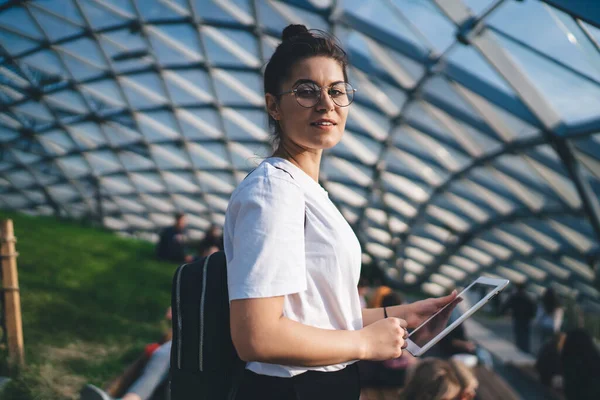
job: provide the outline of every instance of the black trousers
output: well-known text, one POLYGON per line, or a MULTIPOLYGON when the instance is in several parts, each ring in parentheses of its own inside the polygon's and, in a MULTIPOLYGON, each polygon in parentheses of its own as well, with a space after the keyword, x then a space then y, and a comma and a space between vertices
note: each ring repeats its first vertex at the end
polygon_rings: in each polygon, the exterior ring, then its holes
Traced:
POLYGON ((236 396, 236 400, 330 400, 334 399, 345 400, 358 400, 360 396, 360 385, 357 364, 355 363, 340 371, 330 372, 311 371, 289 378, 285 378, 260 375, 245 369, 244 376, 236 396))

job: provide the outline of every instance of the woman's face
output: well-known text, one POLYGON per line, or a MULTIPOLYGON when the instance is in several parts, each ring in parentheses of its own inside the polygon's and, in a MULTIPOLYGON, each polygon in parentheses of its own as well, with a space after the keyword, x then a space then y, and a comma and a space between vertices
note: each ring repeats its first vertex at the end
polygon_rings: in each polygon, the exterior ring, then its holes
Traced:
MULTIPOLYGON (((282 133, 281 140, 283 144, 292 144, 309 151, 327 149, 333 147, 341 140, 345 127, 349 107, 341 107, 335 104, 325 89, 320 92, 320 100, 314 107, 306 108, 298 103, 294 94, 286 94, 277 99, 270 94, 266 95, 268 112, 279 122, 282 133)), ((335 83, 344 83, 344 77, 341 65, 336 61, 327 57, 319 56, 305 59, 300 61, 292 68, 289 78, 284 81, 281 87, 283 93, 306 85, 310 87, 316 85, 322 88, 327 88, 335 83)))

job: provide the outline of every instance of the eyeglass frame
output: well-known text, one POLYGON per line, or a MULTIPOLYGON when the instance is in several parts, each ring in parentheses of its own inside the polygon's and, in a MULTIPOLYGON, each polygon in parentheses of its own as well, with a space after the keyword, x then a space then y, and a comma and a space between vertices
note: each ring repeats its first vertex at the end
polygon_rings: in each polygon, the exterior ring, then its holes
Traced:
POLYGON ((335 82, 328 86, 324 87, 319 86, 316 82, 309 80, 305 80, 296 84, 294 89, 277 94, 276 96, 279 97, 286 94, 293 94, 297 102, 301 107, 306 108, 311 108, 317 106, 321 101, 321 95, 317 102, 313 105, 308 107, 301 104, 298 100, 297 95, 298 87, 303 84, 309 83, 313 84, 317 87, 322 94, 323 89, 328 88, 326 89, 331 89, 332 87, 341 83, 348 85, 352 88, 352 92, 353 94, 352 99, 349 104, 342 106, 336 103, 332 96, 327 91, 327 94, 335 105, 339 107, 348 107, 353 103, 354 99, 354 94, 358 90, 352 86, 349 82, 341 81, 335 82))

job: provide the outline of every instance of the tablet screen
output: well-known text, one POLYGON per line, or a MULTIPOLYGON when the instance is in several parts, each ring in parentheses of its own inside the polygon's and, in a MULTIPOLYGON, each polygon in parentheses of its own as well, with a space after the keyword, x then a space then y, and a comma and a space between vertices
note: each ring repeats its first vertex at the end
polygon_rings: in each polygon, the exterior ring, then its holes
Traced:
POLYGON ((410 340, 420 347, 424 347, 431 339, 435 337, 448 326, 450 316, 454 310, 453 321, 457 319, 465 313, 469 309, 470 305, 476 304, 493 290, 497 287, 495 286, 477 282, 461 293, 457 298, 441 311, 415 330, 409 336, 410 340), (469 303, 467 307, 457 307, 458 304, 465 300, 469 303))

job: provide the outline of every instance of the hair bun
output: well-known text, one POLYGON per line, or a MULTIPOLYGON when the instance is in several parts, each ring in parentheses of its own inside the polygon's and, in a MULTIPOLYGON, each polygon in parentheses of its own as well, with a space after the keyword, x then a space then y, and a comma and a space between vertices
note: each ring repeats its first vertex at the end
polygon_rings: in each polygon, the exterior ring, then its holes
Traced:
POLYGON ((302 35, 309 34, 310 34, 308 30, 305 25, 297 24, 290 24, 283 30, 282 35, 282 41, 290 40, 291 38, 302 35))

